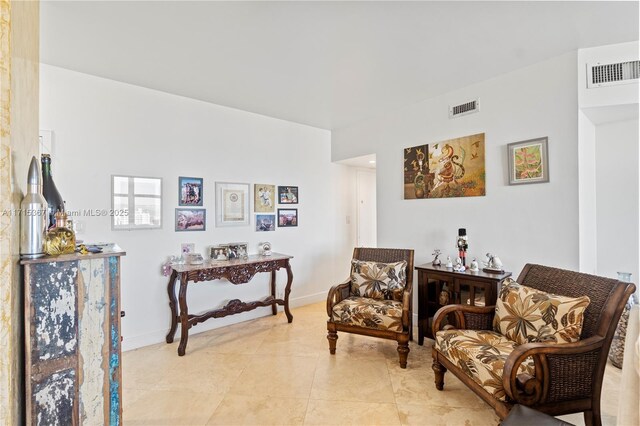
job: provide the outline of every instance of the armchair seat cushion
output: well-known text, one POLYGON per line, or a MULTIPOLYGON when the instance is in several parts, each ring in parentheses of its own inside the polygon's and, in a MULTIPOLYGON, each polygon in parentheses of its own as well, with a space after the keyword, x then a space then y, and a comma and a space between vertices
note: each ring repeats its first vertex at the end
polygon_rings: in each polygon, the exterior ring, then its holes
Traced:
POLYGON ((332 313, 332 321, 344 324, 349 324, 374 329, 387 330, 399 332, 403 332, 402 321, 402 317, 403 303, 392 300, 379 300, 370 298, 353 296, 345 299, 333 306, 332 313))
MULTIPOLYGON (((440 352, 450 361, 458 366, 471 378, 496 398, 502 401, 506 401, 506 394, 503 387, 502 376, 505 362, 508 356, 518 344, 493 331, 471 330, 461 330, 456 329, 436 332, 435 348, 440 352)), ((526 373, 534 376, 534 361, 530 356, 518 367, 518 374, 526 373)))

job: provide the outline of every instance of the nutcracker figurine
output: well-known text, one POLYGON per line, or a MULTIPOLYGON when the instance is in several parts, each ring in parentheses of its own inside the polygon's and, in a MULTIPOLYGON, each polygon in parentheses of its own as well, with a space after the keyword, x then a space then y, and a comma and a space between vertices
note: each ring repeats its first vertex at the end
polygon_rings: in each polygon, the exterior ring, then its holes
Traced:
POLYGON ((459 228, 458 233, 457 246, 459 253, 459 257, 461 258, 463 266, 466 266, 466 252, 468 248, 468 241, 465 228, 459 228))

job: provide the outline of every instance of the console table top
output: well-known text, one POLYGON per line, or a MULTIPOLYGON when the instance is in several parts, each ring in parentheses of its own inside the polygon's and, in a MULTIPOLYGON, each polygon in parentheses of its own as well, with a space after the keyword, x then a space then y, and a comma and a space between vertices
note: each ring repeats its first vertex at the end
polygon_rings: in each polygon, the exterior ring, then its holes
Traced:
POLYGON ((244 265, 290 259, 294 256, 278 253, 273 253, 269 256, 261 255, 249 255, 247 260, 241 259, 220 260, 206 259, 203 264, 173 264, 172 267, 174 271, 179 273, 188 272, 206 269, 232 267, 242 266, 244 265))
POLYGON ((512 273, 507 271, 503 273, 489 273, 485 272, 481 269, 478 271, 471 271, 468 269, 463 272, 454 271, 452 268, 447 268, 444 266, 434 266, 430 263, 429 263, 416 266, 415 269, 420 270, 425 270, 453 275, 459 275, 463 276, 484 278, 489 279, 496 280, 500 281, 512 275, 512 273))

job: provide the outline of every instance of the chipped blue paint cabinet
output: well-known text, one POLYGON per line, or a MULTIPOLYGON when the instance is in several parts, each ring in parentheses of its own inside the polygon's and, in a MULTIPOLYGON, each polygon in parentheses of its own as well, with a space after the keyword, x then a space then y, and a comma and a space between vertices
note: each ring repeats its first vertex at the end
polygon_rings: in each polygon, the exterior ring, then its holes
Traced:
POLYGON ((86 255, 72 254, 23 261, 25 288, 25 386, 26 425, 120 425, 122 421, 122 411, 120 329, 120 258, 126 253, 120 250, 86 255))

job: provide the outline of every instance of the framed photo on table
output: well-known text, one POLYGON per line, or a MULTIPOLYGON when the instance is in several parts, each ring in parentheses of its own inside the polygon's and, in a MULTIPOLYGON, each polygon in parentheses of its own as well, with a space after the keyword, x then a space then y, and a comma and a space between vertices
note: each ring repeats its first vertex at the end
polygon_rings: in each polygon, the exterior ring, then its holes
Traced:
POLYGON ((508 144, 509 176, 509 184, 512 185, 549 182, 548 137, 540 138, 522 141, 508 144))
POLYGON ((249 184, 243 183, 237 183, 215 182, 216 198, 216 226, 240 226, 249 224, 249 206, 250 188, 249 184))

